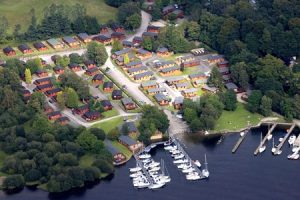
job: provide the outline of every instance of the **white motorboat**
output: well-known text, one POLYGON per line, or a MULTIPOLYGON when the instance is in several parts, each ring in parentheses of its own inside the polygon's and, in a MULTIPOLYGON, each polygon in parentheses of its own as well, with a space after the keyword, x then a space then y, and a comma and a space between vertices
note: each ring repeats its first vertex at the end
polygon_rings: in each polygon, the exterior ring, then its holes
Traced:
POLYGON ((184 164, 179 164, 177 167, 180 169, 185 169, 191 167, 191 165, 186 163, 182 163, 184 164))
POLYGON ((279 138, 279 142, 282 142, 283 140, 283 138, 279 138))
POLYGON ((266 147, 266 146, 262 144, 262 132, 261 134, 261 143, 260 141, 261 147, 259 149, 259 153, 261 153, 265 151, 266 147))
POLYGON ((205 169, 202 170, 202 174, 207 178, 208 178, 210 174, 208 170, 208 164, 206 156, 206 153, 205 156, 205 169))
POLYGON ((159 171, 160 169, 160 167, 155 167, 153 168, 152 168, 148 171, 150 172, 159 171))
POLYGON ((199 160, 195 160, 194 163, 199 169, 201 166, 201 164, 199 160))
POLYGON ((138 171, 138 172, 131 174, 130 173, 130 178, 134 178, 138 177, 142 175, 142 172, 138 171))
POLYGON ((179 159, 184 158, 184 154, 180 154, 175 156, 174 157, 175 160, 179 159))
POLYGON ((300 146, 293 146, 292 152, 295 152, 293 153, 298 152, 300 151, 300 146))
POLYGON ((196 170, 192 167, 188 167, 190 168, 183 169, 182 172, 185 173, 190 173, 195 171, 196 170))
POLYGON ((165 146, 164 149, 169 151, 174 150, 178 149, 177 148, 176 146, 168 145, 170 146, 165 146))
POLYGON ((137 184, 133 186, 140 188, 145 188, 150 186, 150 183, 148 182, 139 182, 141 183, 137 183, 137 184))
POLYGON ((290 145, 294 144, 295 141, 297 137, 295 136, 297 135, 291 135, 288 140, 288 142, 290 145))
POLYGON ((139 155, 139 158, 142 159, 147 159, 151 158, 151 155, 149 154, 143 154, 139 155))
POLYGON ((282 150, 277 150, 279 151, 275 151, 274 154, 275 155, 280 155, 282 152, 282 150))
POLYGON ((186 175, 186 179, 189 180, 199 180, 201 177, 198 175, 186 175))
POLYGON ((244 136, 245 132, 243 130, 241 133, 240 131, 240 135, 241 137, 244 136))
POLYGON ((130 168, 129 167, 130 172, 137 172, 142 170, 142 168, 137 166, 138 167, 130 168))
POLYGON ((180 154, 182 152, 180 151, 176 149, 177 150, 173 150, 169 152, 173 155, 180 154))
POLYGON ((294 153, 289 155, 288 154, 288 159, 296 160, 299 159, 299 154, 298 153, 294 153))
POLYGON ((273 154, 275 153, 276 149, 274 145, 274 139, 273 137, 272 146, 272 150, 271 150, 273 154))
POLYGON ((188 159, 177 159, 179 160, 174 160, 173 163, 176 164, 188 163, 189 162, 188 159))
POLYGON ((153 144, 149 147, 154 148, 158 145, 154 144, 153 144))
POLYGON ((166 184, 164 183, 155 183, 147 187, 150 189, 157 189, 162 187, 166 184))
POLYGON ((268 141, 272 139, 273 135, 271 134, 267 136, 267 139, 268 141))
POLYGON ((152 168, 157 167, 161 164, 158 162, 151 162, 153 163, 149 163, 148 166, 149 167, 144 166, 147 168, 152 168))
POLYGON ((151 161, 151 159, 145 159, 141 161, 144 163, 150 163, 151 161))

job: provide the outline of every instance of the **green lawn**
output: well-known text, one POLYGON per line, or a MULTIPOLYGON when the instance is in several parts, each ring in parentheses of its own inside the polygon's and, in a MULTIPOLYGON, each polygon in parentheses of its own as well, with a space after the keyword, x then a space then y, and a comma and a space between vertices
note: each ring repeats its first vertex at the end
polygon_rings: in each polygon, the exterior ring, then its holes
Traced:
POLYGON ((122 124, 123 122, 123 117, 118 117, 104 122, 100 122, 97 124, 91 127, 100 128, 102 129, 107 133, 114 128, 122 124))
POLYGON ((183 70, 182 75, 188 75, 196 73, 199 71, 199 67, 197 66, 195 67, 187 67, 183 70))
POLYGON ((45 7, 49 6, 53 3, 58 4, 70 5, 74 5, 77 3, 81 4, 85 6, 87 11, 87 15, 94 16, 100 21, 98 22, 104 23, 111 19, 115 19, 115 16, 117 9, 109 6, 104 3, 104 0, 63 0, 65 1, 57 0, 0 0, 0 10, 1 16, 5 16, 8 20, 9 26, 8 32, 12 33, 16 24, 20 24, 23 31, 26 30, 29 25, 31 20, 31 16, 30 11, 33 7, 35 10, 35 12, 38 22, 40 22, 44 15, 43 11, 45 7))
POLYGON ((106 111, 101 114, 105 117, 103 118, 109 118, 115 116, 117 116, 119 114, 117 110, 115 109, 111 109, 113 110, 106 111))
POLYGON ((232 112, 228 111, 223 111, 223 112, 217 123, 216 127, 214 131, 225 131, 227 130, 234 131, 247 127, 248 122, 248 120, 251 125, 255 125, 259 123, 259 121, 263 118, 261 115, 247 111, 243 104, 239 103, 238 102, 238 106, 236 110, 232 112))
POLYGON ((122 152, 126 157, 126 159, 129 159, 132 155, 132 153, 128 148, 116 141, 112 141, 113 146, 120 150, 120 152, 122 152))

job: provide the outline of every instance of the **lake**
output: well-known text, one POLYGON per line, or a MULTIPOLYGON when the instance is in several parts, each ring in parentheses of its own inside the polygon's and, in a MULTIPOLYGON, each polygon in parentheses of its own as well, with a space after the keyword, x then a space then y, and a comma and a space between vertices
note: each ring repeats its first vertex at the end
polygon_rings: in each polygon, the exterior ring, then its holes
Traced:
MULTIPOLYGON (((160 199, 167 200, 198 199, 213 200, 217 199, 228 200, 233 200, 237 199, 246 200, 296 200, 300 199, 300 161, 287 160, 287 156, 291 151, 286 142, 283 148, 283 153, 279 156, 274 156, 271 154, 272 142, 268 142, 266 151, 258 156, 253 155, 255 149, 258 145, 260 141, 260 130, 250 132, 235 154, 230 153, 240 134, 232 134, 228 135, 218 144, 217 140, 212 140, 196 144, 185 141, 183 143, 192 159, 199 159, 203 165, 205 153, 207 156, 210 175, 209 179, 192 182, 187 181, 184 176, 173 163, 170 154, 161 148, 157 148, 152 152, 153 158, 157 161, 164 160, 172 180, 164 187, 154 191, 147 189, 142 189, 138 190, 133 187, 132 182, 129 177, 129 172, 128 168, 135 166, 135 162, 133 158, 125 165, 116 169, 114 176, 95 184, 88 185, 84 188, 61 194, 55 195, 50 195, 43 191, 29 188, 25 188, 17 194, 6 194, 0 190, 0 199, 11 200, 58 200, 62 199, 67 200, 115 200, 119 199, 152 200, 156 200, 160 199)), ((280 136, 284 135, 284 131, 276 131, 274 135, 277 144, 280 136)))

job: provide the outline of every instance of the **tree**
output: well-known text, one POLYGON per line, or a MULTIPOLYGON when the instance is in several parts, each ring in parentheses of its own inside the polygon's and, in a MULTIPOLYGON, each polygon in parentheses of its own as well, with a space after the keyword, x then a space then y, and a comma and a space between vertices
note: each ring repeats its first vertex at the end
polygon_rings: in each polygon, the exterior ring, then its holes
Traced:
POLYGON ((148 37, 144 38, 146 39, 143 39, 142 45, 144 49, 149 50, 147 51, 152 51, 153 50, 152 39, 148 37))
POLYGON ((123 47, 122 43, 118 40, 114 40, 112 45, 112 49, 111 52, 114 53, 117 51, 119 51, 123 49, 123 47))
POLYGON ((27 84, 30 84, 32 82, 32 78, 30 69, 26 68, 25 71, 25 80, 27 84))
POLYGON ((97 65, 102 66, 106 61, 108 57, 108 55, 105 48, 103 44, 99 44, 95 42, 92 42, 88 44, 87 51, 87 57, 92 61, 96 63, 97 65))
POLYGON ((82 56, 81 56, 77 53, 71 53, 69 56, 69 63, 77 63, 78 64, 83 63, 83 59, 82 56))
POLYGON ((98 139, 104 141, 106 137, 106 134, 103 129, 97 128, 90 128, 90 133, 96 136, 97 138, 98 139))
POLYGON ((66 91, 66 106, 70 108, 75 108, 77 107, 79 103, 79 99, 78 95, 74 89, 72 88, 67 88, 66 91))
POLYGON ((104 145, 102 141, 98 140, 96 136, 88 132, 83 132, 77 137, 76 142, 78 144, 86 151, 89 152, 99 153, 104 147, 104 145))
POLYGON ((57 93, 57 97, 56 100, 57 98, 57 102, 58 104, 60 109, 64 109, 66 104, 64 92, 62 91, 61 91, 57 93))
POLYGON ((136 13, 126 18, 125 24, 125 28, 126 27, 129 29, 134 30, 140 27, 141 23, 141 15, 138 13, 136 13))
POLYGON ((197 111, 189 108, 185 108, 187 109, 184 109, 183 116, 184 120, 188 122, 189 123, 190 123, 195 119, 197 118, 197 111))
POLYGON ((27 60, 26 65, 26 67, 30 69, 31 73, 34 73, 38 70, 43 68, 42 63, 40 58, 35 58, 33 59, 27 60))
POLYGON ((101 159, 98 159, 94 161, 92 165, 93 166, 98 168, 98 170, 99 168, 101 172, 105 173, 110 174, 114 172, 114 168, 113 165, 105 160, 101 159))
POLYGON ((7 30, 8 26, 8 21, 6 17, 2 16, 1 18, 0 16, 0 44, 1 44, 5 41, 6 37, 7 30))
POLYGON ((237 107, 237 100, 236 93, 232 90, 228 90, 226 91, 222 94, 220 95, 221 97, 221 99, 224 105, 224 109, 230 111, 234 111, 237 107))
POLYGON ((251 112, 257 112, 259 109, 260 103, 262 98, 262 94, 261 91, 257 90, 253 90, 249 97, 248 98, 247 109, 251 112))
POLYGON ((23 176, 18 174, 16 175, 10 175, 5 178, 2 186, 4 188, 2 189, 9 190, 20 189, 24 187, 25 185, 25 181, 23 176))
POLYGON ((57 56, 55 62, 55 64, 59 66, 65 67, 69 66, 67 65, 70 64, 70 58, 69 57, 65 55, 65 56, 60 57, 62 56, 57 56))
POLYGON ((128 54, 125 54, 123 60, 124 58, 124 64, 126 64, 130 62, 130 60, 128 54))
POLYGON ((260 111, 261 114, 265 116, 270 116, 272 112, 272 99, 268 98, 270 97, 264 96, 263 96, 261 100, 260 111))
POLYGON ((248 74, 246 70, 247 67, 245 63, 244 62, 240 62, 235 64, 230 67, 231 77, 236 84, 242 88, 242 89, 247 90, 249 86, 249 78, 248 74))
MULTIPOLYGON (((128 2, 123 4, 118 8, 118 10, 117 17, 120 24, 125 24, 126 28, 130 28, 131 27, 127 26, 131 24, 126 24, 129 17, 136 15, 136 14, 139 15, 140 18, 138 19, 140 20, 139 25, 141 22, 141 16, 140 9, 137 3, 133 2, 128 2)), ((135 18, 133 21, 136 21, 137 19, 137 17, 133 17, 135 18)), ((137 22, 134 22, 134 23, 135 24, 137 22)), ((131 20, 133 19, 129 19, 131 20)))
POLYGON ((210 75, 208 79, 208 84, 211 85, 212 85, 220 89, 221 90, 225 89, 224 88, 224 85, 222 76, 220 72, 219 72, 217 67, 213 67, 213 68, 210 75))
POLYGON ((186 37, 190 40, 194 41, 199 39, 200 26, 197 22, 193 21, 192 21, 187 24, 186 37))
POLYGON ((118 140, 119 136, 120 136, 120 132, 117 126, 116 128, 114 128, 108 132, 107 137, 109 140, 118 140))

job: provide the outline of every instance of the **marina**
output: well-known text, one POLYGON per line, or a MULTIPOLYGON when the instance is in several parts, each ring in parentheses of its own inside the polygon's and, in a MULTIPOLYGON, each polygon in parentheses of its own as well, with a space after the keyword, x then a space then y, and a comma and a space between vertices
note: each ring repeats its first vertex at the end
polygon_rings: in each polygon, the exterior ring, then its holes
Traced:
POLYGON ((296 124, 292 124, 292 125, 287 132, 287 133, 283 139, 277 147, 274 153, 274 155, 278 155, 279 151, 280 152, 283 145, 288 138, 289 136, 296 126, 296 124))
POLYGON ((250 130, 250 129, 245 130, 247 131, 242 131, 240 134, 241 137, 239 138, 237 142, 234 146, 232 150, 232 153, 235 153, 242 143, 246 137, 248 133, 250 130))
POLYGON ((258 155, 256 154, 261 153, 262 149, 265 148, 265 143, 272 134, 272 133, 277 125, 277 123, 274 123, 270 129, 269 129, 267 134, 266 134, 264 138, 260 143, 258 147, 256 149, 254 153, 254 155, 258 155))

